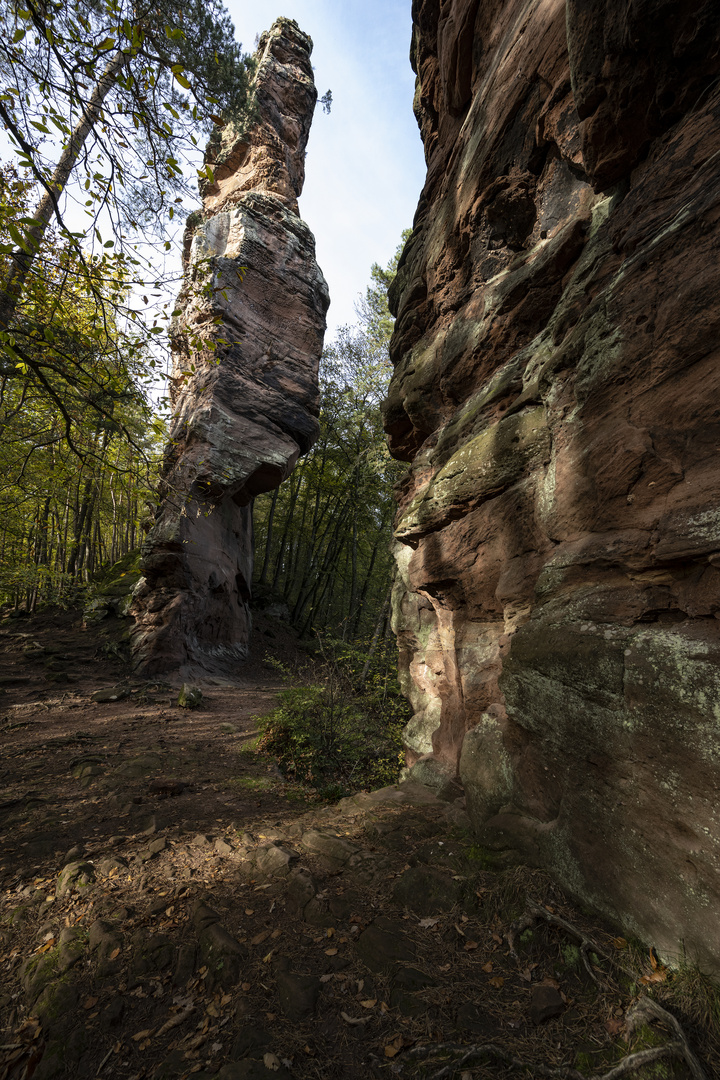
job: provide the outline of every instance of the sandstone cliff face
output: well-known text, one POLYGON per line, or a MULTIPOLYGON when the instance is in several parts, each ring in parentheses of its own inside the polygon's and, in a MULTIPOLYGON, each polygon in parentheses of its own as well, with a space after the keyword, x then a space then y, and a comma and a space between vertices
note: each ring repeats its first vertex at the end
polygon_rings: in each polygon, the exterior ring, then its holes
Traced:
POLYGON ((143 579, 135 595, 134 657, 138 668, 149 673, 181 667, 228 671, 246 655, 250 624, 248 608, 252 570, 252 525, 249 505, 255 496, 280 484, 316 439, 318 402, 317 373, 329 300, 326 283, 316 262, 313 236, 298 215, 297 200, 303 185, 305 148, 317 95, 310 65, 311 40, 292 21, 280 18, 260 40, 256 76, 254 121, 246 135, 238 136, 229 125, 211 142, 206 159, 213 163, 214 181, 203 188, 204 212, 186 230, 186 274, 178 305, 184 311, 174 326, 172 395, 175 414, 164 467, 164 498, 142 554, 143 579))
POLYGON ((402 487, 396 533, 399 578, 393 607, 405 686, 416 712, 406 732, 409 762, 429 759, 463 779, 475 827, 484 843, 550 867, 564 885, 673 956, 683 953, 720 968, 720 548, 720 10, 714 0, 597 0, 415 0, 412 57, 418 75, 415 107, 429 162, 427 180, 393 291, 397 320, 391 349, 396 367, 385 414, 393 453, 413 464, 402 487))

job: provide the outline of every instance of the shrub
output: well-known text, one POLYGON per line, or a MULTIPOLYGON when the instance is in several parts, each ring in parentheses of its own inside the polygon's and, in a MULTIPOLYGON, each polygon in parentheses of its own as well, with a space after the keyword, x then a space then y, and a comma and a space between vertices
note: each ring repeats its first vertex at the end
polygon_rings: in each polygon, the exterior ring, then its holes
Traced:
POLYGON ((288 779, 310 785, 324 799, 337 799, 355 789, 379 787, 396 781, 403 759, 401 733, 409 717, 409 706, 386 677, 381 685, 377 679, 367 679, 362 689, 358 689, 356 672, 362 658, 348 653, 347 645, 341 653, 323 643, 323 662, 315 671, 316 678, 311 685, 293 686, 280 693, 280 706, 259 721, 261 736, 257 748, 276 757, 281 770, 288 779))

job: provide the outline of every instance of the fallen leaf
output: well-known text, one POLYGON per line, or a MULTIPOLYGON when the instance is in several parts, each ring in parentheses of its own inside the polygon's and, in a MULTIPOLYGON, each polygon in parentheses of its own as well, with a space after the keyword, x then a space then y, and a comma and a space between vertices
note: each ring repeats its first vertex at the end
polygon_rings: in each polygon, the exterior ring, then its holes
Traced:
POLYGON ((454 927, 458 934, 463 937, 465 936, 463 929, 458 925, 459 924, 455 922, 454 927))
POLYGON ((495 942, 499 944, 502 944, 502 937, 496 933, 492 933, 492 937, 495 942))
POLYGON ((436 926, 440 921, 440 917, 428 917, 420 920, 419 925, 422 928, 432 928, 436 926))
POLYGON ((281 936, 282 932, 283 931, 279 928, 275 929, 270 936, 272 940, 276 939, 281 936))
POLYGON ((275 1054, 269 1052, 264 1054, 263 1061, 266 1069, 273 1071, 278 1071, 280 1067, 280 1062, 275 1054))
POLYGON ((327 938, 331 938, 333 937, 335 933, 335 929, 331 927, 327 928, 326 933, 327 938))
POLYGON ((328 973, 320 976, 321 983, 325 983, 331 981, 334 977, 333 973, 328 973))
POLYGON ((504 985, 504 977, 496 976, 489 980, 490 984, 497 989, 501 989, 504 985))
POLYGON ((185 1005, 182 1010, 172 1017, 161 1026, 157 1032, 156 1038, 160 1038, 168 1031, 181 1025, 195 1010, 194 1006, 189 1000, 185 1005))
POLYGON ((206 1007, 206 1013, 210 1016, 214 1018, 219 1018, 221 1014, 215 1002, 211 1001, 206 1007))
POLYGON ((449 971, 451 967, 451 963, 447 963, 447 964, 439 966, 438 970, 445 972, 445 971, 449 971))
POLYGON ((622 937, 617 937, 613 939, 613 944, 615 948, 619 950, 623 950, 628 948, 628 941, 622 937))
POLYGON ((98 997, 88 997, 84 1003, 82 1007, 86 1010, 90 1010, 96 1005, 98 1001, 98 997))
POLYGON ((132 1036, 133 1041, 139 1042, 148 1038, 152 1033, 153 1029, 145 1029, 132 1036))
POLYGON ((244 992, 248 992, 251 988, 252 983, 245 982, 241 984, 241 988, 244 992))
POLYGON ((651 975, 642 976, 639 981, 645 985, 662 982, 666 980, 666 973, 664 969, 653 972, 651 975))
POLYGON ((232 995, 226 994, 221 997, 220 1005, 224 1007, 232 1001, 232 995))
POLYGON ((472 951, 478 948, 478 943, 475 941, 467 941, 464 947, 466 951, 472 951))
POLYGON ((386 1057, 391 1058, 395 1056, 403 1046, 403 1040, 402 1035, 399 1035, 391 1042, 384 1047, 384 1052, 386 1057))
POLYGON ((116 947, 110 954, 108 958, 110 960, 114 960, 119 956, 121 951, 120 947, 116 947))
POLYGON ((651 947, 649 951, 649 957, 652 968, 655 970, 658 968, 658 960, 654 948, 651 947))
POLYGON ((532 980, 532 974, 530 969, 526 968, 519 973, 521 979, 526 982, 530 983, 532 980))
POLYGON ((487 973, 491 973, 493 969, 493 961, 489 961, 482 966, 482 970, 487 973))
POLYGON ((168 918, 174 914, 175 910, 174 904, 166 909, 165 914, 168 918))
POLYGON ((266 954, 263 958, 263 963, 267 964, 268 963, 269 963, 273 955, 275 950, 271 949, 269 953, 266 954))
POLYGON ((325 955, 330 956, 338 955, 337 954, 339 949, 335 948, 330 948, 325 950, 325 955))
POLYGON ((373 999, 368 999, 360 1001, 360 1005, 366 1009, 370 1009, 374 1007, 377 1003, 377 998, 373 999))
POLYGON ((268 939, 270 935, 270 931, 266 930, 258 934, 250 940, 250 944, 254 946, 261 944, 268 939))
POLYGON ((555 979, 551 977, 547 976, 543 978, 539 985, 551 986, 552 987, 559 990, 560 988, 560 983, 555 979))
POLYGON ((624 1025, 623 1021, 615 1019, 610 1019, 605 1024, 606 1029, 611 1036, 616 1036, 624 1029, 624 1025))
POLYGON ((211 1044, 211 1053, 213 1054, 217 1053, 222 1050, 223 1044, 218 1042, 211 1044))
POLYGON ((248 909, 245 909, 245 915, 248 916, 252 916, 254 913, 254 909, 248 909))
POLYGON ((359 1025, 367 1023, 371 1018, 369 1017, 356 1018, 350 1017, 344 1010, 341 1014, 342 1019, 347 1023, 351 1025, 359 1025))

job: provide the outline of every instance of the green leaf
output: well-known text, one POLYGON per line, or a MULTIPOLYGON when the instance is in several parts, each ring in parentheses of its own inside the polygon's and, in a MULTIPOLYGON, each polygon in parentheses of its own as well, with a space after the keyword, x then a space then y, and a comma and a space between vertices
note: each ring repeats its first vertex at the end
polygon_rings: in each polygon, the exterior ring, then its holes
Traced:
POLYGON ((191 84, 187 78, 183 75, 178 72, 174 72, 174 76, 179 85, 186 89, 191 89, 191 84))
POLYGON ((12 223, 8 223, 7 227, 11 237, 15 244, 28 254, 32 254, 32 249, 28 244, 25 237, 12 223))
POLYGON ((20 42, 24 38, 26 33, 26 29, 18 27, 16 30, 12 40, 12 44, 16 44, 20 42))
POLYGON ((114 48, 116 43, 115 38, 107 37, 101 42, 96 46, 98 50, 102 51, 106 51, 114 48))

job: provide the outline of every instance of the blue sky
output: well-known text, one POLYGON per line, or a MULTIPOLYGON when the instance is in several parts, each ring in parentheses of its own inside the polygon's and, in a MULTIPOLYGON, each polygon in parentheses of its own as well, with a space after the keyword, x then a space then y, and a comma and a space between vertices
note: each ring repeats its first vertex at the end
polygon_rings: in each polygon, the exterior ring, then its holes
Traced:
POLYGON ((316 237, 318 261, 330 286, 329 334, 338 326, 354 321, 354 302, 367 285, 372 262, 386 263, 398 245, 402 230, 410 226, 425 176, 421 141, 412 110, 414 76, 408 60, 411 30, 411 0, 225 0, 244 50, 253 52, 256 35, 269 28, 279 15, 294 19, 314 40, 312 60, 319 94, 331 88, 334 102, 329 117, 317 108, 308 146, 306 183, 299 210, 316 237))

